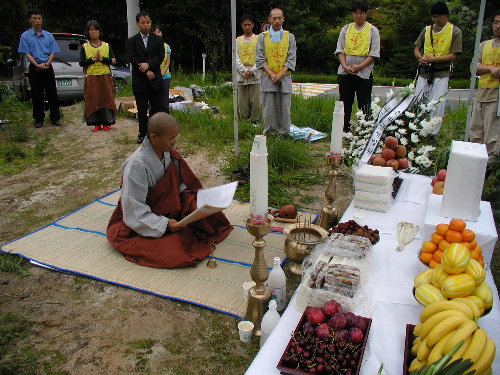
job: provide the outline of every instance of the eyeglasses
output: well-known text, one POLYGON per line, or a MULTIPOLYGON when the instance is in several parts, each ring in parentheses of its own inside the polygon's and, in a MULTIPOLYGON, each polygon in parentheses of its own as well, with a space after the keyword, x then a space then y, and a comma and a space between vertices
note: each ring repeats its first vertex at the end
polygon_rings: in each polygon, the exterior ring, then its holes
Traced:
POLYGON ((179 134, 173 137, 169 138, 169 141, 172 143, 176 141, 179 136, 179 134))

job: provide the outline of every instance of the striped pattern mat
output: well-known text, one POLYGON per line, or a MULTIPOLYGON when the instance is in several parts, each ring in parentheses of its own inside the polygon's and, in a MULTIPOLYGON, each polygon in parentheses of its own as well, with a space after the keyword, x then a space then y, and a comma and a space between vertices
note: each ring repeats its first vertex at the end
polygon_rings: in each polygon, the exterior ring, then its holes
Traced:
MULTIPOLYGON (((245 314, 246 306, 242 291, 242 283, 251 280, 250 271, 254 256, 253 239, 247 231, 245 225, 245 218, 249 215, 250 205, 236 201, 224 212, 235 229, 231 233, 228 238, 218 245, 213 257, 217 260, 217 267, 211 270, 206 266, 207 260, 203 261, 196 267, 168 270, 145 267, 126 261, 122 255, 111 247, 106 238, 105 233, 108 221, 116 205, 120 194, 118 190, 108 194, 38 230, 2 246, 1 251, 16 254, 57 270, 64 271, 135 289, 164 297, 188 302, 239 317, 245 314)), ((283 250, 285 237, 280 233, 270 233, 265 236, 266 246, 264 252, 267 267, 272 267, 274 257, 278 256, 284 259, 285 255, 283 250)), ((317 215, 304 213, 304 217, 310 217, 313 222, 317 215)), ((272 226, 285 226, 282 224, 273 222, 272 226)))
POLYGON ((309 83, 292 83, 293 91, 294 94, 300 95, 305 98, 319 95, 334 89, 338 87, 338 84, 331 84, 309 83))

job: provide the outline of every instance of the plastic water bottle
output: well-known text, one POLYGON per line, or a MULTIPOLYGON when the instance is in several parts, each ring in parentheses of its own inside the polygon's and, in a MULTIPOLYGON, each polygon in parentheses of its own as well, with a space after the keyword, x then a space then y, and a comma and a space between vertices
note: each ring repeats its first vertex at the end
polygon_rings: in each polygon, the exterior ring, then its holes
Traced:
POLYGON ((277 308, 277 304, 275 300, 271 300, 269 303, 269 308, 263 317, 261 324, 261 330, 260 347, 262 347, 265 342, 278 322, 280 318, 280 316, 276 309, 277 308))
POLYGON ((286 278, 285 274, 280 265, 281 261, 280 257, 274 257, 274 264, 273 268, 270 273, 267 281, 267 285, 271 292, 272 296, 271 298, 276 301, 277 305, 277 311, 281 312, 285 309, 286 305, 286 278))

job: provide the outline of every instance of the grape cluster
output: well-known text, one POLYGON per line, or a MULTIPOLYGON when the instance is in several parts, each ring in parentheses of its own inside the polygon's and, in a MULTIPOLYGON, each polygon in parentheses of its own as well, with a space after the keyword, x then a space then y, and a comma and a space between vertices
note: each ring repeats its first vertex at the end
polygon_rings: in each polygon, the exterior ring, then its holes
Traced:
POLYGON ((295 331, 283 356, 281 366, 301 371, 307 374, 334 374, 351 375, 355 374, 361 362, 362 352, 369 319, 347 312, 343 313, 341 305, 332 300, 326 304, 330 303, 330 308, 314 308, 310 307, 306 310, 302 325, 295 331), (331 309, 331 302, 335 302, 336 308, 331 309), (311 323, 315 322, 322 321, 321 323, 311 323), (326 314, 334 312, 332 315, 326 314))
POLYGON ((343 223, 339 223, 337 226, 333 227, 328 230, 329 236, 333 233, 341 233, 345 235, 353 235, 365 237, 369 239, 372 244, 378 243, 379 239, 379 231, 375 229, 376 230, 370 229, 367 225, 361 226, 357 222, 353 220, 348 221, 343 223))

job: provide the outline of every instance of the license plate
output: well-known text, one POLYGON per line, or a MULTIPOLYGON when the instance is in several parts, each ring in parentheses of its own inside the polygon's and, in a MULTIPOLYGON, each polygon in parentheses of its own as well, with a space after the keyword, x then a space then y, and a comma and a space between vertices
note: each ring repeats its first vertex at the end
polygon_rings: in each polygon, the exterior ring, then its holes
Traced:
POLYGON ((72 80, 70 79, 57 79, 57 86, 60 87, 65 87, 72 86, 72 80))

